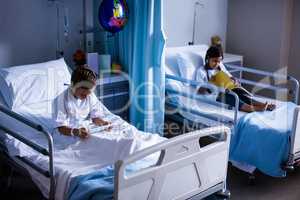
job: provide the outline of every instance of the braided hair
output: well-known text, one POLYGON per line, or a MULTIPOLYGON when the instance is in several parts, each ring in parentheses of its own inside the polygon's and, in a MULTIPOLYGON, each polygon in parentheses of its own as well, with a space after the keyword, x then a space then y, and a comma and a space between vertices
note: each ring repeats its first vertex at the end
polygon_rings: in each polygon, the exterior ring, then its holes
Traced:
POLYGON ((92 84, 90 85, 95 85, 96 83, 97 77, 96 73, 87 66, 86 65, 84 66, 80 66, 75 69, 72 74, 71 79, 72 85, 74 86, 79 83, 82 82, 86 82, 92 84))

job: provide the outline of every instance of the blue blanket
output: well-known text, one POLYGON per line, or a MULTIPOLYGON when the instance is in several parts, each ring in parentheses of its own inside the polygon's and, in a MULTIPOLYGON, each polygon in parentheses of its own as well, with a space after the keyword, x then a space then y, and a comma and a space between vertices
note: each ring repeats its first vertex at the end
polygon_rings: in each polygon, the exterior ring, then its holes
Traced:
POLYGON ((112 166, 108 166, 96 172, 91 173, 87 175, 84 175, 73 178, 70 184, 68 195, 68 200, 104 200, 111 199, 113 198, 114 184, 114 170, 112 166))
MULTIPOLYGON (((104 168, 92 173, 75 177, 71 181, 68 193, 68 200, 107 200, 113 198, 114 184, 114 166, 108 166, 104 168)), ((149 158, 151 159, 147 158, 142 160, 134 162, 134 163, 127 166, 125 172, 126 175, 133 173, 139 170, 143 169, 152 165, 156 162, 157 159, 149 158)))
POLYGON ((265 174, 276 177, 282 177, 286 175, 286 172, 281 169, 281 165, 287 161, 290 147, 289 135, 290 135, 292 128, 293 116, 296 105, 292 103, 284 103, 283 105, 271 112, 258 112, 250 113, 242 117, 239 121, 232 136, 230 148, 230 160, 232 160, 252 165, 256 167, 265 174))

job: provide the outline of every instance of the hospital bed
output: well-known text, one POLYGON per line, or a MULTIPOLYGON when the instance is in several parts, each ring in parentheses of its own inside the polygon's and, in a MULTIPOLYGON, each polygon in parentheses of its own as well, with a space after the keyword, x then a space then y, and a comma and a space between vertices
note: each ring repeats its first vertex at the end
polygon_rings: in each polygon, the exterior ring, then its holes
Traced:
MULTIPOLYGON (((213 126, 223 124, 231 128, 234 134, 238 122, 247 114, 238 110, 239 100, 238 96, 231 91, 222 89, 208 83, 202 84, 195 81, 195 67, 204 65, 204 59, 208 45, 196 45, 190 46, 167 48, 165 55, 166 83, 166 117, 189 126, 194 126, 198 123, 204 126, 213 126), (235 98, 235 106, 229 106, 223 103, 215 101, 218 93, 227 93, 235 98), (195 89, 201 85, 214 92, 209 95, 198 95, 195 89), (183 55, 187 60, 185 66, 179 66, 178 61, 178 57, 183 55), (183 77, 180 67, 187 67, 191 77, 183 77)), ((238 73, 238 80, 245 85, 250 85, 266 89, 290 96, 290 100, 297 105, 299 92, 299 83, 294 77, 239 66, 231 65, 225 65, 228 71, 238 73), (247 79, 243 75, 243 73, 250 73, 255 76, 263 76, 277 81, 278 85, 270 84, 264 82, 262 83, 247 79), (281 84, 286 82, 286 84, 281 84)), ((281 167, 285 170, 293 170, 295 163, 299 162, 300 158, 300 122, 299 113, 300 107, 296 106, 293 112, 289 113, 291 124, 291 131, 288 137, 289 142, 288 157, 281 167)), ((257 100, 267 100, 281 105, 282 101, 278 101, 270 98, 256 95, 257 100)))
MULTIPOLYGON (((69 83, 70 74, 63 58, 45 63, 8 68, 0 70, 0 83, 1 87, 0 100, 0 155, 13 169, 31 177, 46 198, 51 199, 59 199, 56 192, 63 187, 67 187, 58 174, 59 169, 61 174, 65 174, 64 167, 72 164, 67 162, 61 165, 59 157, 69 159, 69 154, 65 154, 68 148, 56 149, 58 141, 55 140, 55 134, 49 126, 52 126, 51 118, 53 113, 52 102, 65 88, 65 84, 69 83)), ((230 130, 223 126, 199 130, 154 144, 134 152, 129 155, 115 161, 114 199, 140 199, 147 199, 151 200, 164 199, 200 199, 215 193, 226 196, 226 180, 229 142, 230 138, 230 130), (154 154, 156 158, 152 164, 129 175, 125 172, 127 166, 154 154), (219 139, 207 145, 200 146, 199 139, 210 135, 220 135, 219 139)), ((101 149, 101 141, 111 137, 112 133, 102 133, 99 137, 103 137, 94 150, 101 149)), ((128 128, 138 131, 123 120, 111 114, 117 120, 128 128)), ((87 147, 93 140, 88 140, 83 146, 87 147)), ((103 156, 99 154, 92 158, 97 161, 97 156, 103 156)), ((107 149, 103 154, 109 154, 107 149)), ((139 131, 140 135, 147 134, 139 131)), ((74 146, 73 151, 77 150, 74 146)), ((90 136, 95 138, 98 136, 90 136)))

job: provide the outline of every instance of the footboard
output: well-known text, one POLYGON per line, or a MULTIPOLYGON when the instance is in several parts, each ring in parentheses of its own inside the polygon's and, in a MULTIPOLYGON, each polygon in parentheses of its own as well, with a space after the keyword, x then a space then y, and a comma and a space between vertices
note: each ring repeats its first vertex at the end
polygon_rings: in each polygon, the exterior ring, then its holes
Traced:
POLYGON ((217 127, 194 131, 184 135, 179 136, 148 148, 133 155, 123 161, 118 161, 115 166, 116 173, 115 178, 115 199, 130 200, 157 200, 180 199, 185 199, 195 197, 202 198, 221 190, 226 187, 226 180, 228 157, 230 137, 230 129, 222 127, 217 127), (127 176, 125 174, 125 167, 132 163, 156 152, 160 152, 160 157, 155 165, 136 172, 127 176), (201 147, 199 142, 200 138, 216 134, 222 134, 222 139, 203 147, 201 147))

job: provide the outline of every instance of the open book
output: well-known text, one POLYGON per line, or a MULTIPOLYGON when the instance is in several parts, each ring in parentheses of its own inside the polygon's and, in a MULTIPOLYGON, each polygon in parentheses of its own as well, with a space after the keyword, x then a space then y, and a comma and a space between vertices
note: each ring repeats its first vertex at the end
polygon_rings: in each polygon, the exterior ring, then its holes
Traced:
POLYGON ((89 127, 89 132, 92 134, 104 131, 113 126, 112 124, 102 126, 98 126, 94 124, 90 124, 89 127))
POLYGON ((92 135, 93 134, 105 131, 111 127, 113 131, 114 130, 117 131, 122 131, 124 129, 128 128, 128 126, 126 126, 126 122, 119 117, 115 117, 117 116, 114 117, 109 119, 104 119, 106 120, 110 122, 111 122, 111 124, 102 126, 98 126, 92 123, 89 124, 89 131, 92 135))

